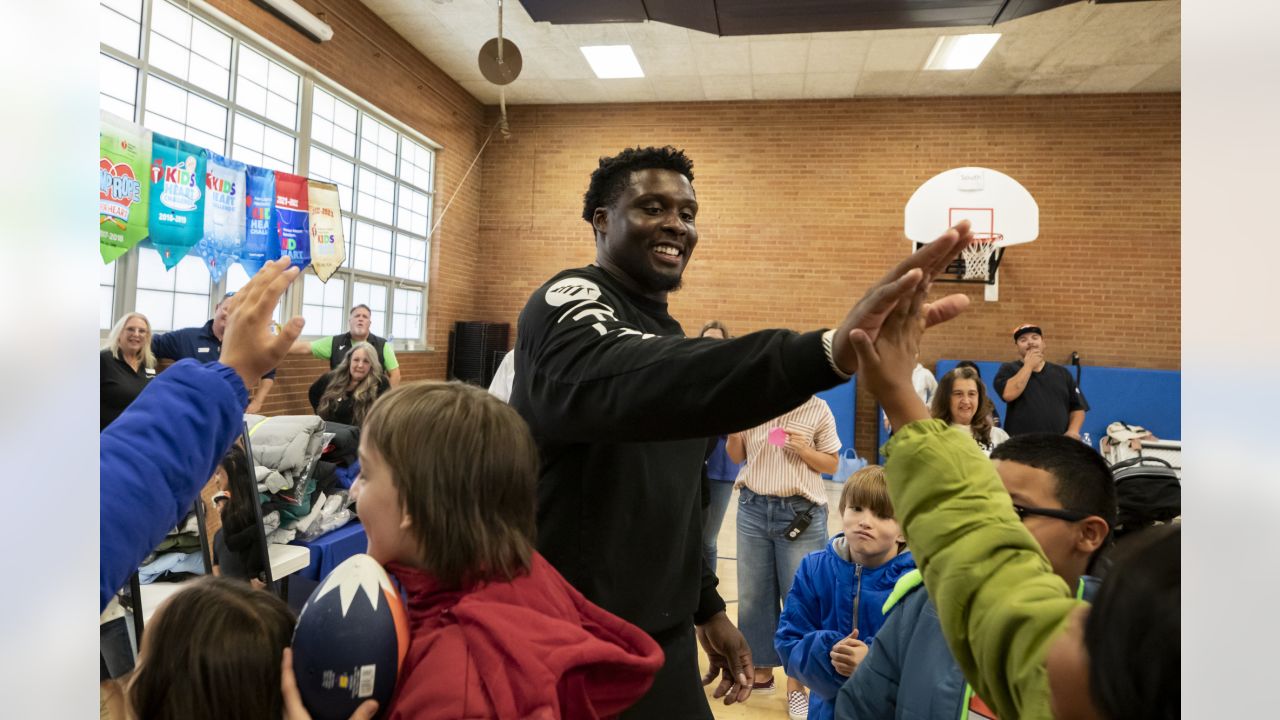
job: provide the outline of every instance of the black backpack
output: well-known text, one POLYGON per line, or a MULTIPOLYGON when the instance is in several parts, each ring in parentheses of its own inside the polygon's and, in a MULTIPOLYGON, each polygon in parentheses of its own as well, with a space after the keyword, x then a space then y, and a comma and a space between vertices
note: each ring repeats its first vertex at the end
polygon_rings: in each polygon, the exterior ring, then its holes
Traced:
POLYGON ((1116 485, 1118 520, 1114 533, 1117 539, 1147 527, 1166 523, 1181 515, 1180 480, 1177 473, 1168 461, 1158 457, 1140 456, 1121 461, 1111 466, 1116 485))

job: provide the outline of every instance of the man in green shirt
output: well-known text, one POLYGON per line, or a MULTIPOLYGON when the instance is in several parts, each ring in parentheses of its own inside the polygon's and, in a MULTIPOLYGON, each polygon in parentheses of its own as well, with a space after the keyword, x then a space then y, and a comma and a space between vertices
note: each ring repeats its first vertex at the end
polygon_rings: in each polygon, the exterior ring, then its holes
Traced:
POLYGON ((392 346, 387 340, 370 333, 371 311, 367 305, 360 304, 353 307, 349 315, 349 331, 340 335, 320 338, 311 342, 300 340, 291 345, 290 353, 310 353, 313 357, 330 360, 330 370, 335 369, 345 358, 353 344, 359 342, 369 342, 377 350, 392 387, 396 386, 401 378, 397 359, 392 346))

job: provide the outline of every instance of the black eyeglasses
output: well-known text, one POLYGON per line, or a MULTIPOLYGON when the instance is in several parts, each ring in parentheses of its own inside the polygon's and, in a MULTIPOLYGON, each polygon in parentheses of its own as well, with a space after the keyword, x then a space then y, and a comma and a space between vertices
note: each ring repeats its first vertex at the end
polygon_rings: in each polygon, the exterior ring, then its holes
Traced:
POLYGON ((1027 507, 1014 504, 1013 508, 1020 520, 1025 520, 1028 515, 1035 515, 1059 519, 1070 522, 1077 522, 1091 516, 1091 513, 1080 512, 1066 509, 1027 507))

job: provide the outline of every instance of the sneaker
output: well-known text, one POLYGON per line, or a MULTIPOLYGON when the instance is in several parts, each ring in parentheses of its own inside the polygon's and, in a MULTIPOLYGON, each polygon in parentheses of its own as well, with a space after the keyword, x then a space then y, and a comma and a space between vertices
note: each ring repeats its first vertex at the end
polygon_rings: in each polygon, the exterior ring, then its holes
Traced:
POLYGON ((767 682, 754 682, 752 690, 754 694, 770 694, 776 691, 776 684, 774 678, 771 677, 767 682))
POLYGON ((790 691, 788 694, 787 706, 790 720, 807 720, 809 712, 809 705, 806 693, 798 691, 790 691))

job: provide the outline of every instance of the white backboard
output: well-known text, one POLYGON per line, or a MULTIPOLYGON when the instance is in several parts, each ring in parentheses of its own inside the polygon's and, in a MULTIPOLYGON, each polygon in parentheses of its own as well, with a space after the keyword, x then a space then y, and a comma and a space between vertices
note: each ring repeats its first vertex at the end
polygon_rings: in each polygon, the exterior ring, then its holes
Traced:
POLYGON ((918 187, 905 207, 905 234, 912 241, 922 243, 932 242, 950 227, 964 219, 970 220, 973 232, 979 236, 994 234, 1003 235, 996 243, 1003 246, 1032 242, 1038 237, 1038 206, 1029 192, 1014 179, 998 171, 980 167, 961 167, 939 173, 918 187))

